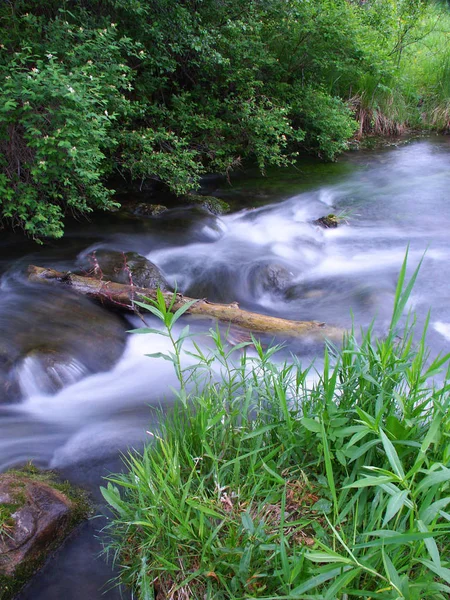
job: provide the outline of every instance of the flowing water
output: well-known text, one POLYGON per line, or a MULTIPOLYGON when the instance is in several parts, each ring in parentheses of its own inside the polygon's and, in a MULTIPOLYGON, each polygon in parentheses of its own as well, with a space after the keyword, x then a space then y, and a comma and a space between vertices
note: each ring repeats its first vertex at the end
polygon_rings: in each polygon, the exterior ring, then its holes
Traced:
MULTIPOLYGON (((434 353, 450 350, 450 138, 421 139, 382 150, 349 154, 330 166, 310 161, 299 164, 296 169, 272 171, 266 179, 251 173, 237 176, 231 185, 211 179, 207 184, 211 192, 241 207, 227 216, 215 217, 195 209, 172 209, 155 218, 137 218, 121 214, 104 216, 70 226, 64 240, 40 247, 4 233, 0 248, 0 394, 0 471, 32 459, 37 465, 58 470, 63 476, 89 489, 97 500, 101 477, 120 468, 119 452, 142 445, 152 427, 151 406, 170 405, 170 385, 175 383, 169 362, 146 358, 144 354, 165 349, 164 337, 127 335, 125 331, 140 324, 136 317, 121 317, 57 287, 28 284, 24 272, 29 263, 70 271, 100 248, 140 252, 159 267, 169 282, 187 295, 218 301, 238 301, 241 307, 276 316, 304 320, 313 319, 348 328, 353 318, 357 325, 367 326, 377 316, 376 327, 382 334, 389 320, 398 273, 408 245, 410 272, 427 252, 409 305, 417 314, 420 327, 431 307, 428 342, 434 353), (321 229, 312 221, 331 212, 342 216, 342 225, 336 229, 321 229)), ((97 555, 100 547, 95 535, 102 522, 94 520, 80 527, 19 598, 30 600, 119 598, 119 591, 103 587, 114 573, 97 555)), ((288 347, 306 363, 322 349, 315 344, 297 342, 288 347)), ((191 321, 193 328, 204 332, 212 323, 191 321)))

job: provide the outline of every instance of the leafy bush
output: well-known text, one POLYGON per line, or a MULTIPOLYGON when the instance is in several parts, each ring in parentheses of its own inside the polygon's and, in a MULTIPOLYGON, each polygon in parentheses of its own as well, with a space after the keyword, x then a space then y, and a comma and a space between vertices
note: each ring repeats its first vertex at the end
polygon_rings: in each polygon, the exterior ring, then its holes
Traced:
POLYGON ((296 362, 278 364, 272 359, 279 347, 265 349, 254 339, 251 353, 246 343, 227 347, 218 331, 210 331, 214 346, 208 355, 194 342, 194 366, 182 368, 182 348, 190 333, 187 326, 176 336, 173 328, 184 309, 172 315, 161 294, 156 305, 146 307, 165 324, 167 330, 141 329, 139 333, 156 333, 168 336, 174 349, 162 357, 173 362, 181 385, 176 409, 160 417, 160 425, 142 454, 128 454, 126 473, 112 476, 102 492, 114 515, 104 534, 109 538, 106 547, 120 568, 121 580, 135 590, 138 598, 197 598, 334 599, 376 597, 385 600, 446 599, 450 591, 450 517, 448 513, 450 476, 448 356, 429 360, 423 335, 417 345, 413 340, 413 329, 406 324, 402 337, 398 338, 398 324, 416 275, 404 286, 406 261, 400 276, 391 326, 385 340, 374 339, 370 328, 358 343, 353 332, 346 336, 341 350, 328 345, 321 372, 304 369, 296 362), (442 383, 433 385, 432 380, 445 366, 448 372, 442 383))
MULTIPOLYGON (((95 208, 110 208, 116 205, 111 198, 112 192, 104 187, 102 179, 108 168, 105 154, 114 144, 111 134, 111 126, 124 104, 123 93, 130 85, 130 69, 120 61, 121 50, 130 40, 119 39, 113 26, 100 30, 85 30, 71 26, 67 21, 56 19, 51 23, 51 38, 46 55, 34 54, 32 46, 10 54, 0 67, 3 96, 0 123, 0 192, 2 199, 2 218, 10 221, 13 226, 21 226, 33 237, 49 236, 59 237, 63 234, 62 215, 67 210, 77 213, 88 212, 95 208)), ((39 21, 30 16, 24 17, 28 28, 38 27, 39 21)))
POLYGON ((113 207, 112 192, 105 183, 112 172, 118 172, 127 180, 153 178, 163 182, 179 195, 197 188, 200 175, 207 171, 229 172, 246 161, 255 161, 263 172, 268 165, 289 165, 304 148, 330 161, 343 150, 356 129, 351 110, 361 122, 361 133, 398 133, 410 125, 448 128, 448 7, 439 8, 422 0, 369 0, 365 2, 342 0, 276 0, 266 1, 164 0, 141 1, 109 0, 51 1, 16 0, 0 3, 0 81, 3 93, 0 109, 0 220, 6 226, 21 227, 34 238, 62 236, 64 213, 81 213, 113 207))

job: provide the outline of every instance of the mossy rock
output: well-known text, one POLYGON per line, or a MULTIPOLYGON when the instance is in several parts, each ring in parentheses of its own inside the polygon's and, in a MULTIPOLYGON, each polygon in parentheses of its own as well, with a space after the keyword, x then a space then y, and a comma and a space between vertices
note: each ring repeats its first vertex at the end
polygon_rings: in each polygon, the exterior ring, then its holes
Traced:
POLYGON ((231 209, 228 203, 216 197, 197 194, 188 194, 182 198, 186 202, 194 205, 198 205, 215 215, 222 215, 227 213, 231 209))
POLYGON ((12 470, 0 475, 0 600, 10 600, 36 571, 42 566, 50 554, 56 549, 79 522, 88 516, 90 509, 86 494, 67 483, 57 482, 55 474, 51 472, 41 472, 30 465, 20 470, 12 470))
POLYGON ((331 228, 337 228, 342 221, 337 215, 333 214, 329 214, 314 221, 312 222, 316 225, 326 229, 331 228))
POLYGON ((151 204, 143 202, 140 202, 136 204, 129 207, 129 211, 135 216, 148 218, 149 217, 156 217, 167 211, 168 209, 167 207, 161 204, 151 204))

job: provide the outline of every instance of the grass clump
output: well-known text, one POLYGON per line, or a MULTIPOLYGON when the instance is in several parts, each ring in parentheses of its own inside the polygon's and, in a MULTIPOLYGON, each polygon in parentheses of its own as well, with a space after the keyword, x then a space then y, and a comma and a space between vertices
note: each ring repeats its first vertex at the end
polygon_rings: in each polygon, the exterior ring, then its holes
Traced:
POLYGON ((186 328, 175 338, 172 327, 181 314, 171 315, 160 295, 158 305, 147 308, 164 321, 175 350, 164 357, 173 361, 182 387, 176 409, 163 416, 152 443, 141 453, 130 453, 126 459, 127 473, 111 476, 102 493, 114 513, 107 528, 107 549, 121 570, 121 580, 135 590, 137 599, 322 599, 375 598, 382 600, 448 599, 450 591, 450 513, 450 441, 448 356, 430 360, 425 347, 425 333, 418 342, 413 341, 413 328, 407 323, 398 338, 398 324, 417 272, 405 287, 406 260, 401 272, 390 329, 385 339, 375 339, 371 327, 358 342, 353 331, 347 334, 341 349, 327 346, 322 370, 303 369, 295 359, 289 363, 276 363, 273 358, 279 347, 265 349, 254 339, 251 352, 245 343, 229 348, 216 330, 211 332, 214 349, 207 355, 194 343, 195 366, 183 370, 180 360, 183 343, 190 331, 186 328), (441 384, 431 382, 442 369, 446 373, 441 384))

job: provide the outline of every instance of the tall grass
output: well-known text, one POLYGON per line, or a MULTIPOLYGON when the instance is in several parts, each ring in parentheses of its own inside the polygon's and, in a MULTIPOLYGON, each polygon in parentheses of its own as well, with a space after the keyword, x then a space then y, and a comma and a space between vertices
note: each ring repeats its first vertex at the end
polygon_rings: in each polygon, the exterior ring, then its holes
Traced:
MULTIPOLYGON (((126 459, 126 473, 111 476, 102 492, 114 514, 105 532, 105 549, 119 566, 121 581, 132 587, 139 599, 321 599, 376 598, 382 600, 448 599, 450 592, 450 513, 450 440, 448 355, 431 360, 425 346, 425 333, 415 342, 412 323, 405 325, 399 337, 399 321, 414 281, 405 282, 406 260, 400 275, 391 327, 385 339, 375 339, 370 327, 359 340, 353 331, 346 336, 341 348, 327 345, 321 372, 303 368, 296 360, 279 364, 273 359, 279 347, 265 349, 257 342, 228 347, 217 330, 210 331, 214 349, 207 355, 198 345, 191 354, 197 362, 185 370, 177 358, 190 331, 184 328, 181 342, 169 358, 175 365, 183 393, 174 411, 162 416, 153 440, 141 453, 130 453, 126 459), (443 373, 442 383, 432 383, 438 373, 443 373)), ((173 322, 160 296, 157 308, 168 329, 166 335, 173 335, 173 322)))
POLYGON ((446 132, 450 131, 450 8, 447 3, 437 2, 429 2, 423 15, 411 30, 409 39, 402 53, 397 58, 392 54, 392 65, 386 64, 387 71, 382 74, 378 73, 365 72, 353 86, 350 102, 359 123, 359 138, 368 133, 380 135, 399 135, 410 129, 434 130, 446 132))

